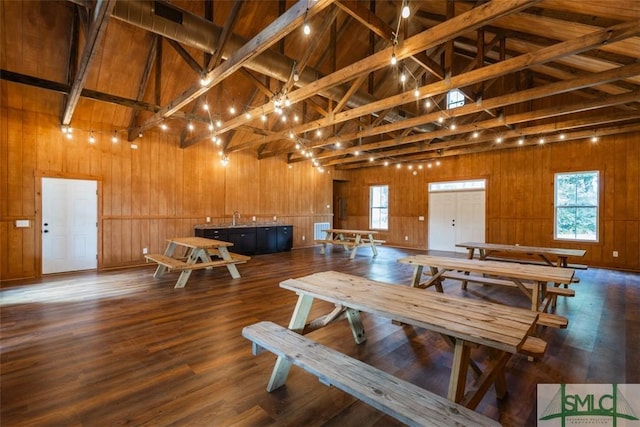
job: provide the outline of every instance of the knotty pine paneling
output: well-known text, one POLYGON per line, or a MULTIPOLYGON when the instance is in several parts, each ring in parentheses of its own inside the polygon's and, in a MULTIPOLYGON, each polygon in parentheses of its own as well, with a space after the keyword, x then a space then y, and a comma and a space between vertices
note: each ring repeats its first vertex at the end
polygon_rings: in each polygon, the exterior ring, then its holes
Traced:
MULTIPOLYGON (((99 265, 101 269, 143 264, 142 248, 147 247, 150 252, 163 252, 167 238, 193 234, 194 225, 203 223, 208 215, 212 222, 230 222, 233 210, 239 210, 244 221, 255 215, 258 222, 271 221, 275 215, 279 222, 294 225, 294 247, 313 245, 313 223, 332 221, 332 210, 325 207, 332 204, 332 174, 320 173, 306 161, 288 165, 284 156, 258 160, 254 154, 246 152, 232 153, 227 167, 221 165, 217 147, 206 141, 180 150, 177 135, 156 131, 148 131, 137 141, 139 148, 133 151, 122 132, 117 143, 112 143, 113 126, 97 124, 74 119, 72 124, 76 129, 72 140, 66 139, 60 130, 58 116, 9 108, 4 103, 0 111, 0 171, 2 177, 0 199, 0 277, 3 281, 38 276, 40 272, 40 225, 38 223, 39 198, 36 193, 41 175, 74 178, 82 177, 100 180, 100 220, 99 265), (30 219, 33 227, 26 229, 15 229, 15 219, 30 219), (88 142, 89 130, 93 130, 97 140, 93 145, 88 142)), ((19 85, 2 83, 11 94, 3 93, 3 100, 16 96, 25 97, 19 85)))
POLYGON ((475 154, 459 157, 446 157, 441 159, 441 166, 423 170, 414 175, 405 167, 397 170, 394 166, 369 168, 351 172, 349 180, 349 205, 348 227, 366 227, 369 185, 386 184, 390 187, 390 229, 385 238, 391 245, 427 249, 428 182, 482 178, 487 178, 486 237, 487 242, 586 249, 587 255, 580 261, 595 266, 640 270, 640 134, 634 133, 601 138, 596 144, 587 139, 475 154), (601 176, 600 239, 598 243, 579 243, 554 241, 554 174, 558 172, 583 171, 598 170, 601 176), (613 250, 619 251, 619 258, 612 257, 613 250), (418 222, 419 215, 425 216, 425 222, 418 222), (409 241, 404 240, 404 235, 409 235, 409 241))

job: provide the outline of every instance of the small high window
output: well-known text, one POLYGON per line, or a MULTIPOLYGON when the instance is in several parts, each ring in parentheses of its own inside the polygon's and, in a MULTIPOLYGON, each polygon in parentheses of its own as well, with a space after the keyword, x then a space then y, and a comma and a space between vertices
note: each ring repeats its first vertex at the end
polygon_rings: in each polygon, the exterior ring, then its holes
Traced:
POLYGON ((375 229, 388 230, 388 185, 380 185, 378 186, 370 186, 370 228, 375 229))
POLYGON ((598 241, 599 193, 599 174, 596 170, 587 172, 561 173, 555 174, 555 238, 563 240, 598 241))
POLYGON ((457 89, 453 89, 447 93, 447 109, 450 109, 462 106, 464 105, 465 101, 463 93, 457 89))

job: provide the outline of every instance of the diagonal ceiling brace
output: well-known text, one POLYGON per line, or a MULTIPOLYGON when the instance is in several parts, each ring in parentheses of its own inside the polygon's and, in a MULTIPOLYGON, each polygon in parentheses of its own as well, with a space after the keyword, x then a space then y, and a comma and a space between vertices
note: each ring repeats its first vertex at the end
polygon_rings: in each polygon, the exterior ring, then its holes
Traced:
POLYGON ((86 38, 86 42, 72 87, 62 114, 61 124, 67 127, 70 123, 88 75, 89 68, 97 50, 106 31, 108 21, 115 4, 116 0, 99 0, 96 5, 93 15, 93 21, 91 25, 89 33, 86 38))

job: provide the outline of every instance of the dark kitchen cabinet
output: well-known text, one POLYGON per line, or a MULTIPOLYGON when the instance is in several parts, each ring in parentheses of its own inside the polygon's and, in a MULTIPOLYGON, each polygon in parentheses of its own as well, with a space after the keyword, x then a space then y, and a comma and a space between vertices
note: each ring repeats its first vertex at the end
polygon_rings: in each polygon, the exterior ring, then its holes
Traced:
POLYGON ((293 226, 277 226, 277 252, 285 251, 289 251, 292 249, 293 237, 293 226))
POLYGON ((278 252, 277 237, 277 226, 268 226, 266 227, 256 227, 256 254, 262 254, 273 253, 278 252))
POLYGON ((228 237, 227 241, 233 243, 234 247, 228 248, 232 252, 247 255, 254 255, 256 252, 256 227, 240 227, 238 228, 232 228, 228 229, 228 237))

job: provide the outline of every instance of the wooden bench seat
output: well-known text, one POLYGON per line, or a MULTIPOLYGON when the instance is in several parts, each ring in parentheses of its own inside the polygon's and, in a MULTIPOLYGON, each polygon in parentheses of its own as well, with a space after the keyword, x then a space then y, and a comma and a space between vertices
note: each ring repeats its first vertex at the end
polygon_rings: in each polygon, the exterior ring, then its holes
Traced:
MULTIPOLYGON (((456 403, 382 371, 365 363, 322 345, 290 330, 270 322, 261 322, 243 328, 242 335, 253 343, 254 354, 258 354, 261 350, 265 349, 318 377, 323 384, 333 386, 410 426, 450 426, 454 425, 475 426, 499 426, 498 422, 456 403)), ((530 347, 533 351, 538 350, 534 339, 530 347)))
POLYGON ((538 325, 552 327, 556 328, 563 329, 567 328, 568 324, 568 320, 566 317, 556 314, 544 312, 540 312, 537 323, 538 325))
POLYGON ((235 264, 247 261, 239 261, 233 260, 229 261, 225 260, 219 260, 208 262, 189 264, 182 260, 173 258, 162 254, 149 254, 145 255, 146 261, 151 261, 164 266, 173 271, 195 270, 228 265, 229 264, 235 264))
MULTIPOLYGON (((547 262, 535 260, 523 258, 513 258, 492 256, 488 256, 484 259, 487 260, 498 261, 530 264, 537 265, 541 265, 548 266, 547 262)), ((566 268, 571 268, 575 269, 586 270, 588 269, 588 265, 582 264, 568 263, 566 268)))
POLYGON ((355 242, 350 240, 343 240, 338 239, 334 240, 315 240, 316 243, 321 244, 326 244, 341 245, 350 247, 354 247, 355 246, 355 242))
MULTIPOLYGON (((248 261, 252 259, 250 256, 229 252, 229 254, 233 260, 238 262, 239 263, 243 263, 248 261)), ((222 256, 219 251, 218 249, 213 248, 208 250, 208 254, 216 256, 222 259, 222 256)))
MULTIPOLYGON (((441 276, 442 278, 491 285, 495 285, 513 287, 518 287, 512 280, 490 277, 486 277, 475 275, 465 275, 464 273, 448 271, 441 276)), ((575 296, 575 290, 567 288, 563 288, 554 286, 548 286, 546 290, 547 294, 559 296, 571 297, 575 296)), ((522 281, 522 283, 527 289, 531 290, 536 285, 526 281, 522 281)), ((430 271, 425 271, 425 274, 430 274, 430 271)))

